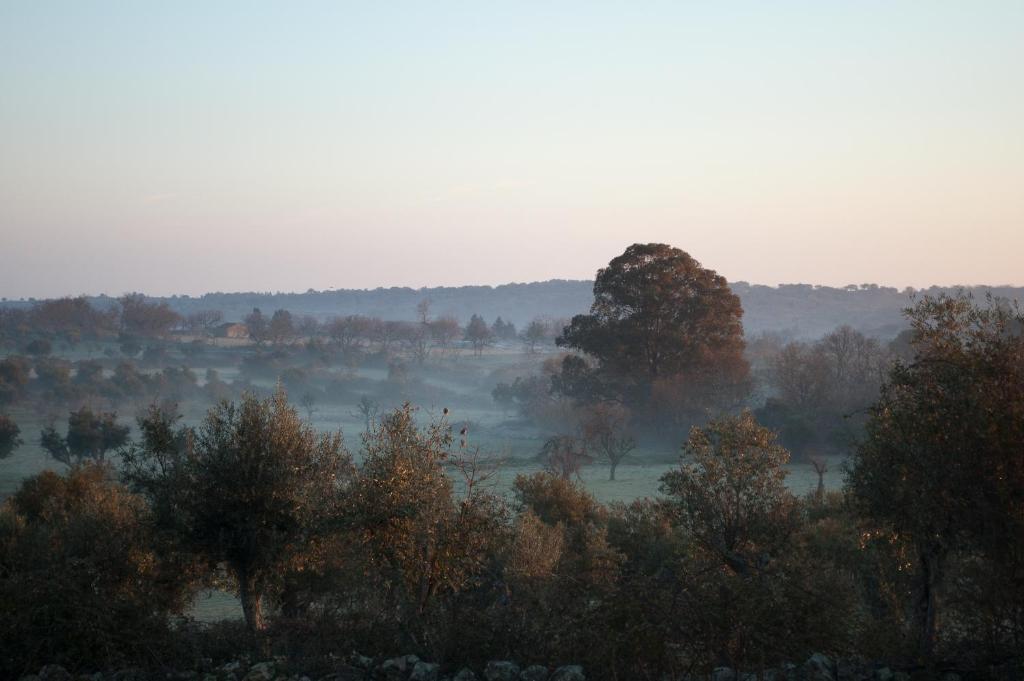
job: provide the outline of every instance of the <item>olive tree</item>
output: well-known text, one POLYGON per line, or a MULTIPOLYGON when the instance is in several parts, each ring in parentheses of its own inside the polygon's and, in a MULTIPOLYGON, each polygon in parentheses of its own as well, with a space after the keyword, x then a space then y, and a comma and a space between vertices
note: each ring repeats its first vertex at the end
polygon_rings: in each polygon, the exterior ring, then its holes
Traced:
POLYGON ((327 532, 337 514, 351 470, 350 458, 343 447, 340 434, 321 434, 302 421, 281 388, 266 401, 247 393, 238 404, 223 402, 211 409, 197 430, 177 427, 177 416, 153 407, 140 421, 143 442, 125 453, 125 478, 151 500, 161 525, 176 536, 181 549, 213 565, 223 564, 237 584, 246 622, 252 632, 265 628, 264 599, 278 586, 287 570, 301 567, 310 547, 327 532))

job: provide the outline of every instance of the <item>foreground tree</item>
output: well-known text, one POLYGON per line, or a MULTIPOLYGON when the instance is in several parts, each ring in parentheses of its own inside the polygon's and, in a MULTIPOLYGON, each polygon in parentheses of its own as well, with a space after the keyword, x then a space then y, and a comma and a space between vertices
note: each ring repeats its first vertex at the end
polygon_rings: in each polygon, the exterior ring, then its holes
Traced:
MULTIPOLYGON (((1021 334, 1024 320, 1017 311, 990 299, 988 306, 978 306, 968 296, 925 298, 907 312, 913 331, 911 342, 915 357, 910 363, 896 362, 868 421, 866 438, 853 454, 847 482, 861 512, 910 550, 911 561, 904 569, 912 569, 915 585, 911 620, 917 653, 923 661, 932 661, 941 631, 942 594, 951 588, 947 576, 953 557, 983 560, 987 591, 1001 591, 1001 602, 1018 604, 992 618, 991 643, 1013 647, 1024 637, 1024 615, 1019 608, 1024 592, 1024 496, 1024 339, 1021 334)), ((959 580, 954 590, 968 589, 969 580, 959 580)))
POLYGON ((677 571, 679 587, 669 596, 683 615, 674 635, 696 647, 695 653, 710 666, 773 665, 810 654, 817 645, 845 645, 856 625, 849 577, 822 551, 811 551, 801 504, 784 485, 789 453, 775 442, 775 433, 757 423, 749 412, 712 420, 706 427, 693 429, 684 449, 683 465, 661 478, 673 524, 689 548, 673 571, 677 571))
POLYGON ((578 375, 564 385, 580 399, 603 397, 625 403, 647 418, 670 417, 682 422, 703 410, 731 405, 745 392, 749 369, 743 356, 742 311, 739 298, 731 292, 725 278, 703 267, 684 251, 662 244, 634 244, 598 272, 594 286, 594 300, 589 314, 575 316, 557 340, 557 345, 581 351, 597 361, 589 381, 578 375))
POLYGON ((86 460, 103 461, 107 452, 120 448, 127 443, 130 428, 117 422, 116 412, 105 412, 95 413, 88 407, 82 407, 77 411, 69 413, 66 436, 61 436, 53 425, 48 426, 40 432, 40 444, 54 459, 69 466, 79 464, 86 460))
POLYGON ((169 633, 168 614, 181 611, 188 600, 188 574, 156 559, 145 501, 109 481, 110 471, 104 466, 87 462, 62 476, 50 471, 23 480, 18 490, 0 508, 0 642, 0 677, 17 678, 46 664, 62 664, 73 670, 106 669, 154 661, 169 633))
POLYGON ((340 434, 319 434, 303 423, 281 389, 265 402, 246 394, 239 405, 224 402, 211 410, 197 431, 177 428, 177 417, 153 407, 140 421, 143 443, 125 453, 125 479, 152 501, 159 525, 177 536, 182 549, 213 565, 224 564, 237 583, 246 623, 253 632, 265 629, 264 601, 287 570, 300 568, 311 546, 326 533, 337 512, 352 464, 342 445, 340 434))
POLYGON ((453 436, 446 415, 422 429, 416 426, 413 409, 407 404, 377 419, 363 436, 363 464, 357 473, 348 507, 347 526, 354 528, 361 554, 368 563, 367 573, 385 602, 383 618, 396 617, 403 645, 436 646, 444 611, 457 612, 451 601, 481 585, 496 545, 505 532, 505 518, 500 500, 479 486, 478 472, 465 453, 452 453, 453 436), (456 494, 452 479, 445 473, 448 465, 465 476, 462 495, 456 494))
POLYGON ((681 524, 704 548, 716 554, 735 572, 745 574, 761 569, 787 537, 792 528, 795 500, 784 484, 789 453, 776 443, 776 434, 758 423, 748 411, 740 415, 723 417, 712 421, 704 428, 694 428, 683 449, 685 463, 662 477, 662 491, 675 500, 681 524))

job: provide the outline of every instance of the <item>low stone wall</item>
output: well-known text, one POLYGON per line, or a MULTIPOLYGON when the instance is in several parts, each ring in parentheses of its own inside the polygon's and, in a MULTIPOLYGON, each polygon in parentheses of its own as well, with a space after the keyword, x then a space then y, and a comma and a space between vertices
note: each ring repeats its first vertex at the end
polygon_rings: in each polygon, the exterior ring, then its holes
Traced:
MULTIPOLYGON (((453 673, 442 673, 440 665, 422 660, 413 654, 377 660, 355 653, 345 659, 340 659, 331 673, 311 676, 301 672, 295 663, 288 663, 282 658, 252 663, 244 659, 196 670, 175 671, 159 674, 131 669, 74 676, 57 665, 46 666, 36 674, 23 677, 20 681, 168 681, 587 681, 583 668, 577 665, 554 667, 533 665, 522 668, 512 661, 491 661, 482 669, 461 668, 453 673)), ((756 671, 736 670, 724 667, 713 670, 711 674, 695 676, 681 681, 916 681, 921 678, 936 681, 961 681, 960 675, 951 669, 928 673, 923 670, 895 669, 882 664, 853 659, 834 659, 822 654, 814 654, 803 663, 756 671)), ((1012 674, 1003 675, 996 672, 991 678, 1015 678, 1012 674)))
POLYGON ((354 653, 346 661, 339 661, 334 672, 313 677, 296 670, 296 665, 279 659, 250 663, 245 660, 238 660, 207 669, 165 672, 161 674, 132 669, 78 675, 74 675, 57 665, 48 665, 35 674, 22 677, 20 681, 149 681, 155 679, 163 681, 587 681, 581 666, 572 665, 550 668, 536 664, 523 668, 511 661, 491 661, 483 669, 475 671, 465 667, 452 674, 442 675, 440 665, 421 660, 415 655, 400 656, 379 661, 354 653))

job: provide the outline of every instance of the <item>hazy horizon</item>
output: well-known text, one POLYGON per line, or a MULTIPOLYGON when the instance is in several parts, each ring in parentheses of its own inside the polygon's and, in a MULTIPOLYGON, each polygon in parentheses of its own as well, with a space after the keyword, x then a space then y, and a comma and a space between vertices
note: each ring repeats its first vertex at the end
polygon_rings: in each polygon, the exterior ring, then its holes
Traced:
MULTIPOLYGON (((138 293, 155 298, 183 297, 198 298, 208 295, 254 294, 259 295, 302 295, 308 293, 325 293, 335 291, 369 291, 395 289, 409 289, 415 291, 450 288, 519 286, 559 281, 572 282, 593 282, 594 276, 586 277, 553 277, 548 279, 527 281, 506 281, 494 283, 467 282, 454 284, 422 285, 382 284, 377 286, 355 287, 339 287, 292 289, 260 289, 204 290, 196 292, 174 291, 155 291, 138 288, 115 292, 107 291, 72 291, 45 296, 36 295, 22 296, 0 296, 4 301, 22 301, 84 296, 91 298, 116 298, 131 293, 138 293)), ((783 286, 806 285, 841 289, 850 285, 859 286, 867 284, 904 291, 908 287, 920 291, 935 287, 944 289, 969 288, 1024 288, 1024 286, 1005 282, 999 283, 983 282, 967 283, 961 282, 928 284, 921 286, 903 286, 874 281, 851 282, 841 285, 822 284, 818 282, 802 281, 768 283, 751 281, 743 279, 728 279, 730 284, 743 283, 752 286, 763 286, 778 288, 783 286)))
POLYGON ((320 2, 278 8, 264 3, 133 4, 38 1, 0 6, 0 297, 19 298, 137 290, 159 295, 211 292, 439 286, 589 278, 632 242, 665 242, 683 249, 732 281, 837 285, 867 282, 890 286, 1024 285, 1020 254, 1024 248, 1024 3, 743 3, 697 7, 673 3, 626 5, 578 3, 499 6, 401 3, 369 7, 320 2))

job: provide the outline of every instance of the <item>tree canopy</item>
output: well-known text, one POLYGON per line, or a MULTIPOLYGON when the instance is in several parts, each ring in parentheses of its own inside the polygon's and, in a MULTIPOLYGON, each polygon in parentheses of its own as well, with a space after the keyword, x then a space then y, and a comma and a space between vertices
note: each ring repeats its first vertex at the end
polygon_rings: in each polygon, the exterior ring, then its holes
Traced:
MULTIPOLYGON (((915 588, 912 618, 920 656, 928 660, 941 633, 940 594, 953 557, 984 557, 984 579, 1004 579, 999 589, 1008 602, 1019 602, 1023 591, 1019 576, 1024 568, 1024 458, 1021 448, 1024 436, 1024 321, 1019 312, 993 300, 983 307, 966 296, 925 298, 907 312, 912 326, 912 361, 896 363, 868 420, 866 437, 853 455, 847 482, 861 511, 902 544, 910 547, 915 588)), ((1024 622, 1020 610, 1011 608, 992 624, 1004 631, 1020 631, 1024 622)), ((961 588, 971 580, 961 579, 961 588)))
POLYGON ((247 624, 253 631, 264 628, 263 602, 287 570, 299 567, 310 544, 327 528, 338 505, 342 488, 350 470, 350 458, 342 447, 340 434, 320 434, 302 421, 281 389, 272 398, 261 401, 251 394, 244 396, 240 404, 224 402, 210 410, 199 429, 178 429, 176 416, 154 407, 139 421, 143 444, 125 453, 126 479, 164 513, 156 514, 160 525, 177 533, 187 551, 212 565, 223 562, 237 583, 247 624))
POLYGON ((723 276, 703 266, 684 251, 664 244, 635 244, 598 271, 594 285, 594 300, 589 314, 575 316, 556 341, 559 346, 579 350, 595 360, 596 366, 588 370, 575 359, 567 359, 565 367, 573 377, 564 384, 567 391, 581 398, 605 398, 627 403, 633 410, 651 417, 697 411, 728 404, 744 392, 749 369, 743 355, 742 307, 723 276))

